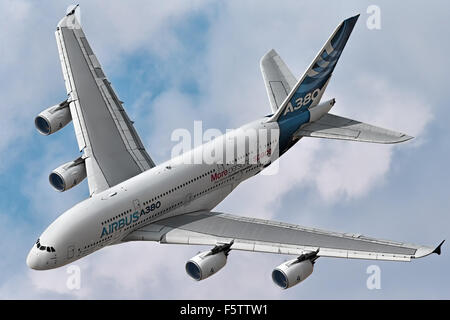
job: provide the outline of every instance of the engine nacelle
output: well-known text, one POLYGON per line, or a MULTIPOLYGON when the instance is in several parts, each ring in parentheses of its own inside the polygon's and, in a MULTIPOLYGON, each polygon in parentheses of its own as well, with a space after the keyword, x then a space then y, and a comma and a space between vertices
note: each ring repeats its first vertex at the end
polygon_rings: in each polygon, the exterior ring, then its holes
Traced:
POLYGON ((301 282, 311 275, 313 271, 313 263, 310 259, 299 262, 297 258, 286 262, 282 264, 273 270, 272 274, 272 278, 275 284, 284 289, 289 288, 301 282))
POLYGON ((72 120, 68 101, 67 100, 42 111, 35 119, 35 125, 39 133, 45 135, 49 135, 59 130, 66 125, 72 120))
POLYGON ((49 176, 49 181, 52 186, 58 191, 62 192, 67 190, 73 187, 78 184, 87 177, 84 159, 79 158, 79 159, 64 164, 53 170, 49 176))
POLYGON ((188 275, 194 279, 198 281, 205 279, 214 274, 218 271, 225 266, 227 259, 227 254, 224 250, 214 254, 210 251, 206 251, 199 254, 189 260, 186 264, 185 268, 188 275))

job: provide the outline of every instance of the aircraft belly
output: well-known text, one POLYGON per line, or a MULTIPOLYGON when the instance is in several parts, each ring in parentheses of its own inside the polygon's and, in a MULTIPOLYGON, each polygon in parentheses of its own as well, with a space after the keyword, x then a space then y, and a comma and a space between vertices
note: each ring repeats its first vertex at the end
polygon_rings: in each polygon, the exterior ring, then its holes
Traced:
POLYGON ((204 195, 194 200, 188 205, 185 207, 179 209, 184 211, 184 213, 189 212, 193 212, 203 210, 207 210, 207 211, 211 210, 215 207, 221 202, 233 191, 232 184, 227 184, 222 187, 218 189, 204 195))

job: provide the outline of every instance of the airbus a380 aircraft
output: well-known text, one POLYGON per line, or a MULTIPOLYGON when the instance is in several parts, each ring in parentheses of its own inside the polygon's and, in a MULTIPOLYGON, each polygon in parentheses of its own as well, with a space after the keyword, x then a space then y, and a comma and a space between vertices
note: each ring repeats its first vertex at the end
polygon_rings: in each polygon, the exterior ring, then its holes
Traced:
POLYGON ((320 103, 335 66, 359 16, 348 18, 337 27, 298 82, 277 53, 273 49, 261 59, 261 68, 273 113, 159 165, 155 165, 146 150, 92 50, 77 18, 79 8, 75 7, 59 22, 55 33, 68 96, 67 100, 44 111, 36 117, 35 124, 40 134, 49 135, 59 130, 72 120, 80 152, 82 156, 55 169, 49 176, 50 184, 59 191, 67 191, 87 177, 90 197, 71 208, 58 217, 42 234, 29 252, 27 263, 30 268, 40 270, 56 268, 75 261, 104 247, 129 241, 153 241, 170 244, 211 245, 212 249, 198 254, 186 263, 186 273, 196 280, 203 280, 220 270, 226 263, 230 250, 241 250, 292 255, 296 258, 283 263, 272 271, 273 282, 282 288, 292 287, 312 274, 314 262, 320 257, 331 257, 402 261, 407 261, 440 252, 441 243, 437 248, 376 239, 354 234, 332 232, 272 221, 244 217, 212 211, 239 184, 258 173, 275 161, 303 137, 314 137, 378 143, 398 143, 412 138, 406 135, 328 113, 335 103, 334 99, 320 103), (204 155, 218 150, 228 151, 227 161, 204 161, 204 155), (246 136, 249 131, 267 134, 257 136, 256 140, 246 136), (231 150, 235 152, 229 161, 228 141, 232 141, 231 150), (198 164, 185 159, 203 159, 198 164))

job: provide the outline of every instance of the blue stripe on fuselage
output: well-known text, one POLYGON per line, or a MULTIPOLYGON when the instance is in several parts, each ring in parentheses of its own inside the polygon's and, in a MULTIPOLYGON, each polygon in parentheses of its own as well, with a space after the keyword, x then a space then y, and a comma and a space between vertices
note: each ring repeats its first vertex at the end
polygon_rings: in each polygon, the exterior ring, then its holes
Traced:
POLYGON ((280 155, 281 155, 289 149, 292 145, 292 136, 299 128, 302 125, 309 122, 310 118, 310 110, 305 111, 297 114, 290 117, 287 117, 279 121, 278 123, 280 131, 280 141, 279 139, 280 155))

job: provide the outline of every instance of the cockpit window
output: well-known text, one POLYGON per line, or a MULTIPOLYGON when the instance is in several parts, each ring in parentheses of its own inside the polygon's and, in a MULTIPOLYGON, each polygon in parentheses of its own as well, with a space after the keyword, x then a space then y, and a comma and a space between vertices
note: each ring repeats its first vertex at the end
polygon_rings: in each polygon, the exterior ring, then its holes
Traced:
POLYGON ((39 238, 36 242, 36 247, 41 250, 44 251, 51 252, 55 252, 57 251, 53 248, 55 247, 45 246, 41 245, 40 243, 40 239, 39 238))

